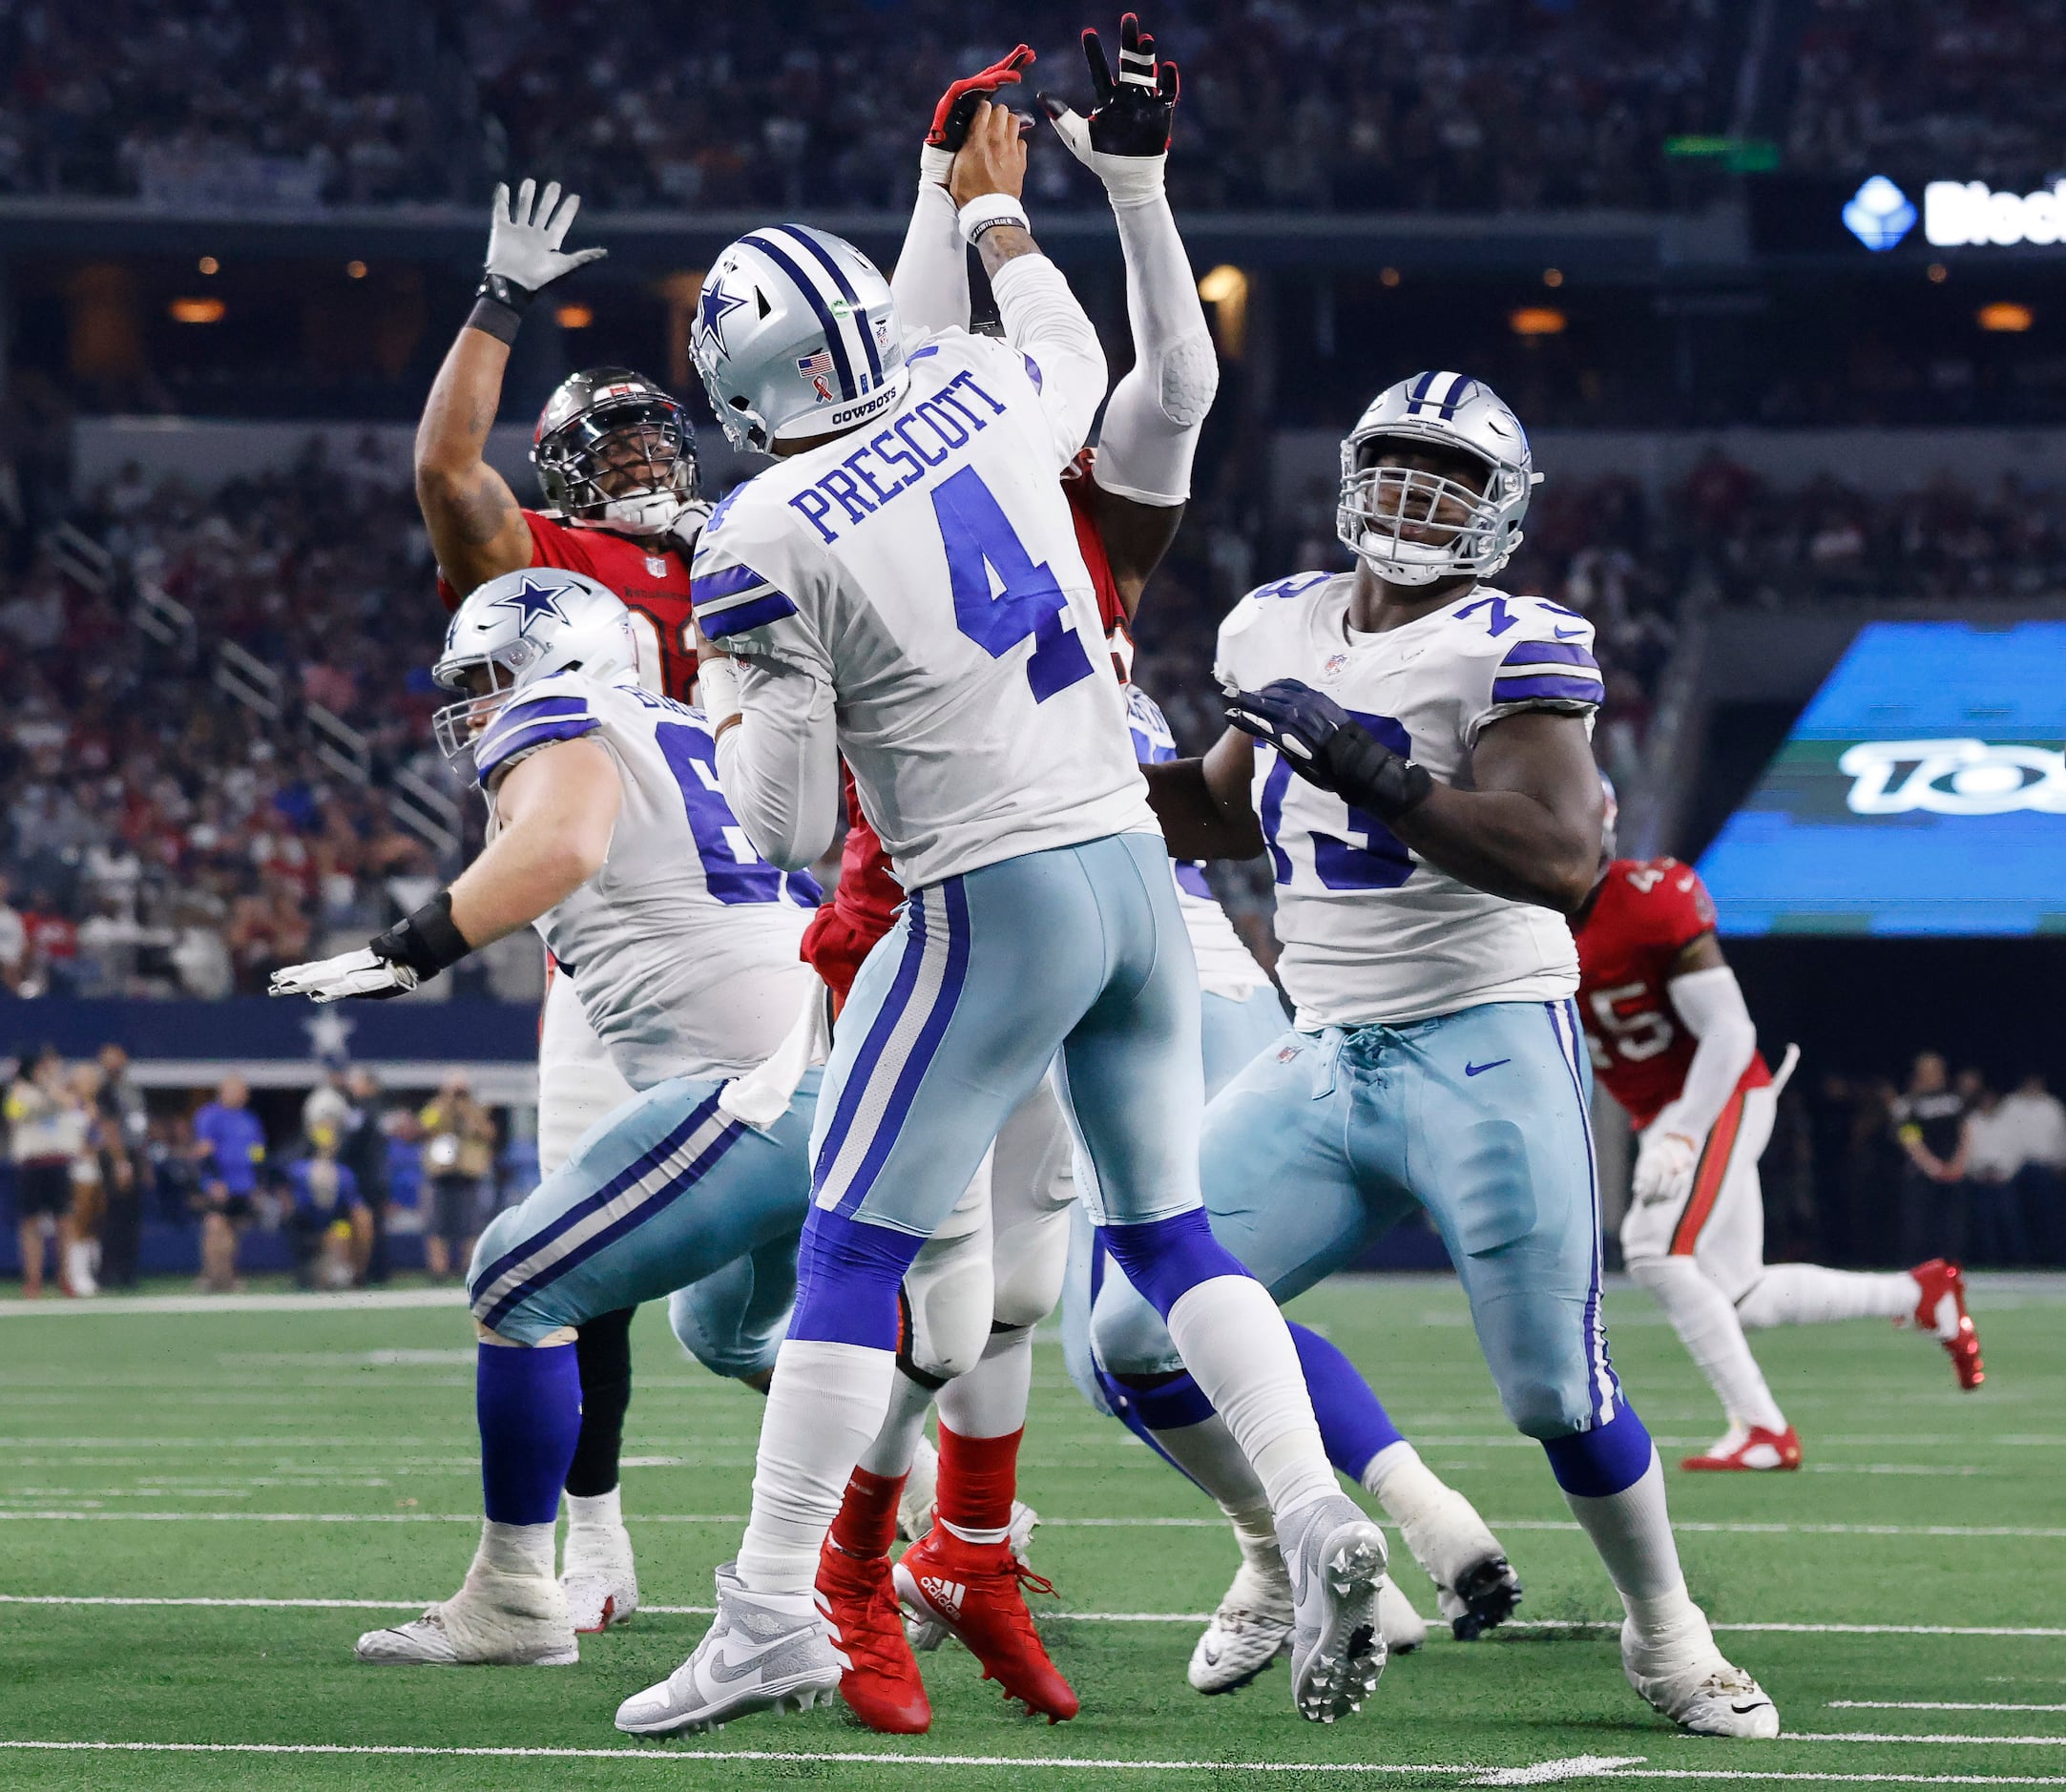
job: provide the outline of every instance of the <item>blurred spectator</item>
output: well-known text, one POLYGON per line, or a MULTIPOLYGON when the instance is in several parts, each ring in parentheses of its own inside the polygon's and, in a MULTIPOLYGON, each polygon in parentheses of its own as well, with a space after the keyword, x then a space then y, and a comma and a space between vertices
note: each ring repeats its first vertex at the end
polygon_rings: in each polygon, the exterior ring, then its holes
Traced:
POLYGON ((390 1277, 386 1237, 389 1192, 389 1140, 384 1131, 379 1108, 380 1089, 376 1076, 365 1067, 355 1066, 346 1073, 344 1088, 350 1105, 344 1121, 339 1161, 352 1173, 370 1223, 365 1254, 359 1265, 360 1280, 366 1285, 383 1285, 390 1277))
POLYGON ((134 1288, 136 1283, 142 1218, 151 1193, 152 1172, 149 1151, 149 1121, 144 1097, 131 1073, 127 1052, 113 1042, 100 1050, 94 1145, 99 1158, 106 1211, 103 1226, 100 1278, 103 1287, 116 1291, 134 1288))
POLYGON ((473 1097, 465 1075, 456 1072, 446 1079, 435 1099, 422 1110, 419 1119, 427 1138, 423 1155, 430 1187, 430 1215, 426 1230, 427 1265, 434 1280, 466 1275, 477 1233, 486 1217, 494 1159, 494 1120, 473 1097))
POLYGON ((2043 1074, 2032 1073, 2002 1101, 1998 1114, 2020 1162, 2016 1181, 2036 1261, 2055 1266, 2066 1265, 2066 1105, 2049 1091, 2043 1074))
POLYGON ((10 906, 9 883, 5 876, 0 876, 0 987, 10 993, 17 992, 23 977, 28 948, 27 933, 20 913, 10 906))
POLYGON ((266 1150, 263 1128, 248 1108, 248 1087, 242 1078, 232 1075, 222 1082, 214 1100, 202 1106, 193 1116, 191 1152, 199 1173, 199 1200, 202 1212, 201 1274, 198 1284, 213 1292, 231 1292, 242 1286, 236 1277, 237 1237, 256 1218, 256 1197, 266 1150))
POLYGON ((339 1136, 335 1125, 322 1121, 309 1130, 306 1151, 287 1164, 287 1181, 291 1202, 286 1219, 295 1252, 295 1280, 301 1287, 339 1288, 349 1285, 372 1238, 371 1222, 353 1172, 338 1160, 339 1136))
POLYGON ((1907 1157, 1901 1188, 1901 1253, 1903 1261, 1913 1262, 1938 1255, 1961 1255, 1965 1241, 1964 1128, 1971 1100, 1951 1086, 1944 1057, 1935 1052, 1924 1052, 1915 1057, 1906 1090, 1890 1106, 1889 1115, 1895 1136, 1907 1157))
POLYGON ((101 1255, 101 1235, 105 1213, 105 1195, 97 1139, 100 1071, 96 1062, 73 1066, 66 1075, 68 1134, 72 1144, 73 1222, 73 1237, 66 1256, 64 1277, 69 1294, 84 1297, 98 1294, 97 1269, 101 1255))
POLYGON ((1972 1261, 1998 1266, 2019 1264, 2028 1261, 2029 1248, 2020 1210, 2019 1173, 2024 1163, 2013 1115, 2004 1117, 2001 1097, 1973 1075, 1974 1088, 1962 1077, 1960 1086, 1968 1088, 1972 1104, 1965 1120, 1961 1150, 1970 1197, 1972 1227, 1970 1255, 1972 1261))
POLYGON ((83 1143, 61 1056, 55 1047, 48 1044, 32 1053, 22 1051, 5 1102, 15 1177, 15 1206, 24 1299, 37 1299, 43 1294, 45 1234, 54 1233, 56 1272, 62 1292, 70 1294, 71 1249, 74 1241, 73 1165, 83 1143))

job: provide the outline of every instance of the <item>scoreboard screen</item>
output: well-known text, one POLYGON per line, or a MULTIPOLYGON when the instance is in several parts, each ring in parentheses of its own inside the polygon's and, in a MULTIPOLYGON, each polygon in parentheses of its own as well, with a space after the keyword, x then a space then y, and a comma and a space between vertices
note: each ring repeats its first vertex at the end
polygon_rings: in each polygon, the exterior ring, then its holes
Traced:
POLYGON ((1716 899, 1723 935, 1800 934, 2008 936, 2066 932, 2066 621, 2028 621, 2004 626, 1888 621, 1866 626, 1817 693, 1743 805, 1733 813, 1698 866, 1716 899))

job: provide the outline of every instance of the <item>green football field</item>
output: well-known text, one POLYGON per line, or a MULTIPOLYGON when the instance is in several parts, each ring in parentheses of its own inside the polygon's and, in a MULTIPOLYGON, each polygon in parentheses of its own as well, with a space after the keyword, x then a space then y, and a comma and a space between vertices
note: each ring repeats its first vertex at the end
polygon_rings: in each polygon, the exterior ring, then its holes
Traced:
MULTIPOLYGON (((1436 1279, 1342 1280, 1299 1303, 1367 1369, 1430 1463, 1477 1501, 1527 1582, 1521 1624, 1471 1646, 1446 1637, 1393 1662, 1362 1716, 1328 1729, 1297 1719, 1282 1666, 1239 1695, 1206 1700, 1184 1685, 1187 1652, 1233 1568, 1232 1545, 1197 1493, 1075 1396, 1052 1339, 1039 1348, 1023 1490, 1045 1516, 1033 1559, 1060 1590, 1043 1627, 1084 1708, 1057 1728, 1008 1708, 952 1644, 926 1663, 936 1723, 925 1739, 876 1739, 836 1709, 667 1744, 636 1743, 611 1727, 617 1699, 670 1672, 704 1628, 713 1568, 737 1547, 761 1403, 683 1361, 656 1308, 640 1317, 625 1490, 648 1608, 568 1669, 419 1670, 357 1666, 353 1637, 457 1587, 477 1526, 470 1328, 456 1303, 361 1306, 316 1300, 0 1307, 0 1787, 869 1787, 873 1789, 1437 1786, 1636 1780, 2066 1785, 2066 1280, 1984 1282, 1975 1302, 1991 1379, 1964 1396, 1934 1344, 1872 1323, 1765 1335, 1759 1349, 1807 1449, 1805 1471, 1779 1477, 1669 1477, 1689 1580, 1733 1655, 1776 1696, 1788 1735, 1769 1743, 1682 1738, 1633 1697, 1618 1671, 1613 1594, 1564 1509, 1538 1450, 1504 1427, 1452 1282, 1436 1279)), ((1718 1430, 1710 1398, 1641 1295, 1610 1298, 1621 1374, 1670 1460, 1718 1430)), ((1399 1550, 1400 1584, 1430 1614, 1432 1590, 1399 1550)))

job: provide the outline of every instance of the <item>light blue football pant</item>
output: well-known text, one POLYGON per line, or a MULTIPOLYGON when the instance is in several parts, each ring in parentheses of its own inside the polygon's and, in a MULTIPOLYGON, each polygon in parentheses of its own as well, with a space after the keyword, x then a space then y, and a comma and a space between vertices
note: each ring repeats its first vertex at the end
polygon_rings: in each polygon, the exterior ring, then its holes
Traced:
MULTIPOLYGON (((1274 986, 1265 984, 1241 1001, 1204 991, 1200 999, 1203 1092, 1207 1104, 1242 1070, 1284 1031, 1285 1008, 1274 986)), ((1071 1210, 1067 1266, 1064 1275, 1060 1317, 1065 1366, 1075 1386, 1095 1407, 1110 1413, 1096 1372, 1090 1345, 1090 1317, 1094 1294, 1094 1261, 1098 1273, 1120 1273, 1097 1245, 1096 1225, 1085 1203, 1078 1200, 1071 1210)), ((1078 1154, 1076 1187, 1087 1190, 1095 1180, 1078 1154)))
POLYGON ((795 1285, 795 1241, 808 1207, 807 1136, 822 1071, 808 1071, 784 1115, 765 1132, 743 1126, 717 1107, 721 1082, 674 1079, 641 1093, 583 1134, 565 1163, 521 1204, 496 1216, 478 1240, 468 1284, 475 1319, 504 1337, 527 1344, 603 1314, 673 1294, 672 1317, 684 1344, 717 1374, 738 1376, 769 1370, 787 1323, 795 1285))
MULTIPOLYGON (((1419 1202, 1439 1231, 1464 1285, 1481 1345, 1510 1421, 1530 1436, 1552 1439, 1602 1427, 1623 1408, 1600 1317, 1600 1222, 1587 1105, 1591 1075, 1575 1004, 1555 1001, 1488 1004, 1415 1023, 1283 1034, 1211 1102, 1201 1135, 1203 1186, 1214 1236, 1284 1302, 1346 1265, 1419 1202)), ((1183 1365, 1155 1310, 1108 1264, 1094 1307, 1092 1328, 1099 1360, 1116 1376, 1172 1374, 1183 1365)))

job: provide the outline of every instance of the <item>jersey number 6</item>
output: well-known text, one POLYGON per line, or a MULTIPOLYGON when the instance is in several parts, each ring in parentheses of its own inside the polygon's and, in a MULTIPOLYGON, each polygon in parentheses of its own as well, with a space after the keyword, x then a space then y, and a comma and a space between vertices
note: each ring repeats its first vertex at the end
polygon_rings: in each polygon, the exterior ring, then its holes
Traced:
POLYGON ((1092 674, 1092 663, 1075 633, 1065 626, 1068 600, 1046 563, 1034 563, 994 496, 973 468, 962 468, 933 490, 931 496, 942 536, 957 627, 996 659, 1032 636, 1036 645, 1025 667, 1035 702, 1043 701, 1092 674))

